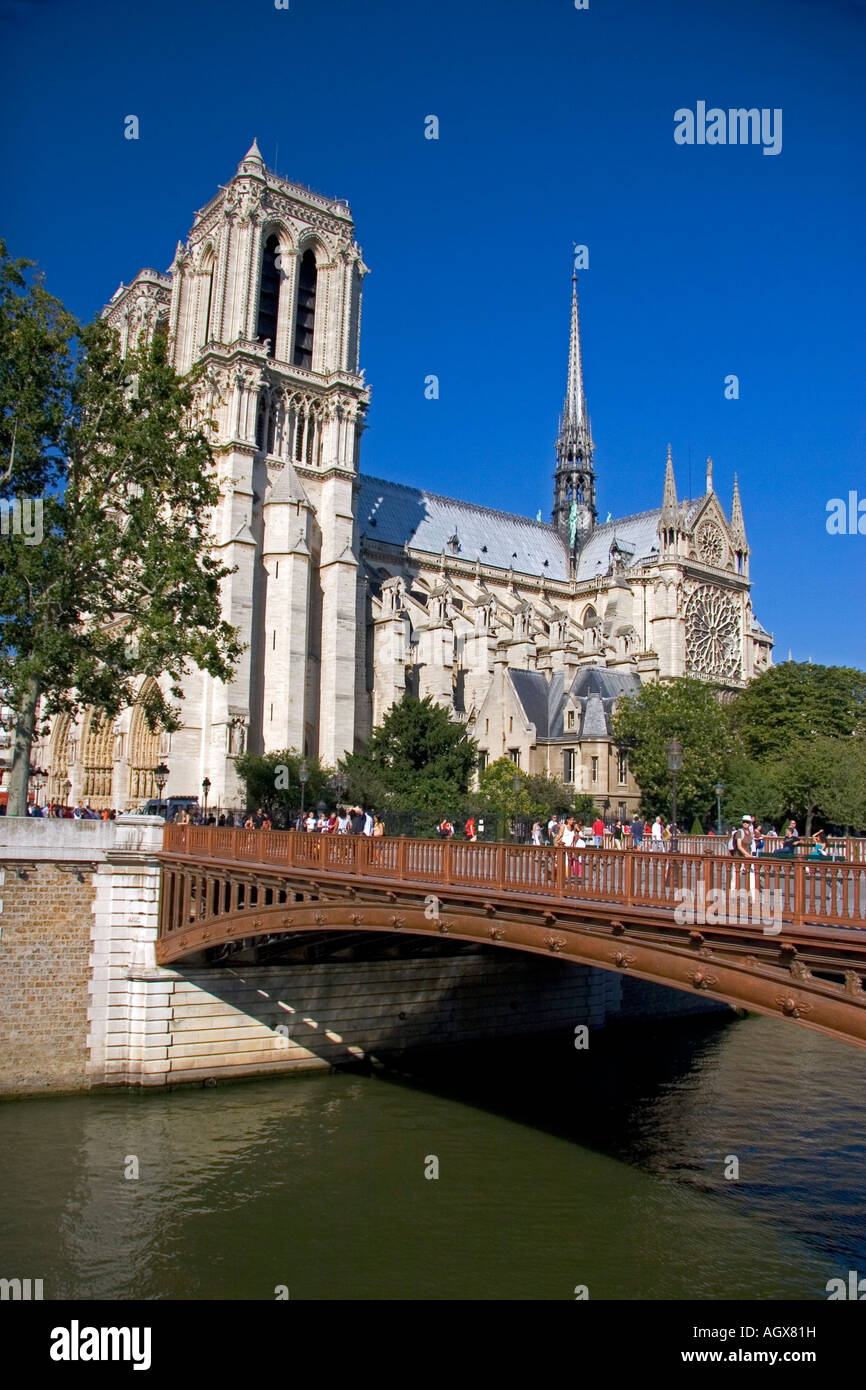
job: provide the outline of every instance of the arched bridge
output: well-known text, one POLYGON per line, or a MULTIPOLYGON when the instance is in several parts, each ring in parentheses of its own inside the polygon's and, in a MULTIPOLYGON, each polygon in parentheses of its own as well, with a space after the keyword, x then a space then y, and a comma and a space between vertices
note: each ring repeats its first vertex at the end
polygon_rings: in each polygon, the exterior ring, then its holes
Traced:
POLYGON ((285 934, 344 931, 424 934, 548 955, 637 976, 798 1023, 860 1046, 866 1046, 866 864, 777 859, 736 860, 730 857, 635 850, 583 849, 364 837, 167 825, 163 849, 158 962, 163 966, 213 948, 275 940, 285 934))

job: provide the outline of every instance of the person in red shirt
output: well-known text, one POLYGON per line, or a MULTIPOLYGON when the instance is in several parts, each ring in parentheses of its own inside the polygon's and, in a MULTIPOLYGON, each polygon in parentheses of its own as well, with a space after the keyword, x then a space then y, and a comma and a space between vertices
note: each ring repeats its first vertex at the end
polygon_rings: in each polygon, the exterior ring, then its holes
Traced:
POLYGON ((592 825, 593 841, 595 847, 602 847, 605 827, 603 821, 600 816, 597 816, 592 825))
POLYGON ((470 815, 465 824, 465 834, 467 841, 477 841, 477 836, 474 817, 470 815))

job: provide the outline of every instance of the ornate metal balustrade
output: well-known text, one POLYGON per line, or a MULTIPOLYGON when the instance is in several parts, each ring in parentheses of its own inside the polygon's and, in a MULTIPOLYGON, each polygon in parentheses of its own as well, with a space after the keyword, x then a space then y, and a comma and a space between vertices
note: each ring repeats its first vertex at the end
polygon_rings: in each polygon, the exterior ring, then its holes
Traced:
POLYGON ((158 958, 164 964, 216 947, 228 949, 289 933, 339 930, 426 933, 544 953, 635 974, 683 989, 697 989, 734 1004, 792 1019, 866 1047, 866 864, 764 858, 739 861, 730 856, 593 848, 582 849, 311 834, 167 825, 165 830, 158 958))

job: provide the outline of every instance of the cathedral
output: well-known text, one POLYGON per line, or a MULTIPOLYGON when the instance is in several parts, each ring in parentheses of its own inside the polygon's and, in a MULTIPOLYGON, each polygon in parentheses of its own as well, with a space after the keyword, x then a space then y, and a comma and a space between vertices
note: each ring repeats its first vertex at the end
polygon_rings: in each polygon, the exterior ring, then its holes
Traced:
POLYGON ((506 756, 527 773, 544 772, 595 798, 611 815, 631 813, 640 797, 626 759, 610 743, 613 706, 646 683, 688 674, 732 693, 771 663, 772 639, 751 611, 748 543, 736 480, 729 517, 714 490, 710 460, 702 497, 678 499, 670 447, 660 476, 660 507, 598 523, 592 431, 584 392, 576 275, 572 280, 567 384, 556 445, 550 524, 371 476, 361 470, 360 445, 370 393, 360 366, 362 289, 366 270, 348 206, 269 172, 255 141, 231 179, 198 214, 166 273, 147 268, 118 288, 104 312, 124 349, 164 332, 178 373, 199 367, 198 417, 210 426, 222 498, 212 517, 213 550, 233 572, 223 585, 223 612, 247 645, 228 685, 192 669, 183 683, 182 729, 171 734, 149 731, 139 704, 108 725, 93 711, 56 720, 38 755, 49 774, 47 798, 124 809, 155 795, 154 768, 163 761, 171 771, 165 794, 196 795, 207 777, 211 806, 243 803, 234 761, 240 753, 292 748, 332 766, 364 740, 403 693, 431 697, 465 724, 480 748, 481 765, 506 756))

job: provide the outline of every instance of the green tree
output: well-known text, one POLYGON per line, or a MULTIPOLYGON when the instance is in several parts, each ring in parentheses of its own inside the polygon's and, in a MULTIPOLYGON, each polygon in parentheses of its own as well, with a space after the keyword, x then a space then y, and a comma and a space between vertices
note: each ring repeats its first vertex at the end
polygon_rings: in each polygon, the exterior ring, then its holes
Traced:
POLYGON ((348 780, 348 799, 381 812, 387 809, 412 812, 429 833, 444 813, 456 811, 467 795, 470 778, 477 763, 477 745, 468 735, 463 724, 451 718, 447 711, 427 698, 405 697, 388 711, 382 723, 373 732, 362 749, 347 755, 339 767, 348 780))
POLYGON ((272 815, 280 811, 286 817, 300 809, 302 797, 299 770, 302 761, 306 761, 308 773, 303 799, 306 809, 313 809, 322 801, 332 810, 336 800, 332 772, 315 757, 302 758, 298 751, 285 749, 261 755, 245 754, 238 757, 235 764, 238 775, 244 783, 247 807, 254 808, 260 807, 272 815))
POLYGON ((863 740, 820 735, 797 740, 774 765, 785 813, 802 822, 805 836, 811 835, 814 819, 846 824, 857 824, 861 814, 862 800, 862 780, 858 789, 858 780, 866 769, 862 751, 863 740))
POLYGON ((847 740, 839 740, 839 759, 835 768, 831 784, 827 789, 822 810, 827 820, 835 826, 863 831, 866 827, 866 736, 859 735, 847 740))
POLYGON ((866 715, 866 672, 853 668, 786 662, 762 673, 734 698, 728 710, 731 731, 748 758, 760 760, 785 757, 792 744, 824 735, 848 736, 863 726, 866 715))
POLYGON ((665 684, 647 684, 636 694, 620 701, 613 718, 613 737, 615 745, 628 753, 631 769, 641 788, 641 811, 646 817, 670 813, 673 780, 667 766, 666 745, 676 737, 683 746, 682 768, 677 777, 678 820, 684 825, 696 816, 703 821, 709 817, 715 804, 714 786, 723 771, 731 746, 724 713, 712 686, 690 678, 679 678, 665 684))
POLYGON ((513 822, 516 817, 525 817, 546 826, 552 814, 574 814, 585 820, 594 817, 597 808, 591 796, 584 794, 575 795, 573 788, 543 774, 527 775, 521 772, 507 756, 486 765, 479 775, 478 799, 486 811, 498 815, 505 824, 513 822))
POLYGON ((774 761, 759 763, 748 758, 741 751, 734 749, 720 777, 723 784, 722 803, 723 818, 727 824, 738 824, 743 814, 752 814, 762 825, 778 824, 785 811, 785 800, 779 784, 779 768, 774 761))
POLYGON ((591 823, 600 813, 605 818, 592 795, 588 793, 572 793, 571 797, 566 809, 568 813, 573 815, 585 824, 591 823))
POLYGON ((30 753, 39 701, 45 717, 91 705, 110 719, 134 700, 142 677, 168 677, 169 696, 156 689, 145 712, 150 727, 177 728, 183 676, 191 661, 216 679, 227 680, 242 649, 236 632, 221 618, 220 581, 228 572, 209 551, 209 513, 220 496, 205 428, 191 423, 194 381, 178 378, 167 360, 165 339, 156 336, 150 348, 121 358, 115 334, 102 320, 81 328, 39 284, 27 281, 28 262, 10 261, 3 246, 0 256, 0 345, 11 349, 0 376, 0 431, 7 463, 3 479, 4 499, 39 492, 43 531, 38 545, 11 534, 0 547, 0 689, 16 715, 7 813, 25 813, 30 753))

